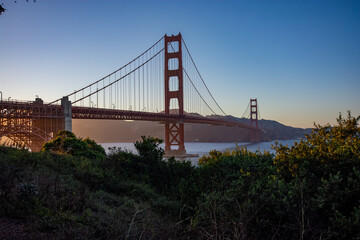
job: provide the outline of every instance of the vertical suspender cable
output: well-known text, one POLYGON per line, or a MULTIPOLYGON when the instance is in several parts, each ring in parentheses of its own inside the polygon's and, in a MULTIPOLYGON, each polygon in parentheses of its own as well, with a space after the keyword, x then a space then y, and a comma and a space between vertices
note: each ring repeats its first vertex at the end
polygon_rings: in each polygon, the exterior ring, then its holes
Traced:
MULTIPOLYGON (((146 94, 146 107, 145 111, 148 111, 149 101, 148 86, 147 82, 148 84, 148 80, 149 76, 148 75, 149 67, 151 60, 149 63, 148 61, 146 68, 147 66, 147 75, 145 81, 145 86, 144 86, 146 94)), ((151 52, 149 52, 150 57, 151 56, 151 52)))
MULTIPOLYGON (((143 108, 142 110, 144 111, 145 107, 145 97, 144 93, 145 95, 144 90, 144 78, 145 66, 143 67, 142 76, 142 96, 143 104, 142 102, 143 108)), ((140 100, 140 88, 139 90, 139 102, 140 100)), ((147 53, 145 56, 146 58, 147 53)))
MULTIPOLYGON (((91 105, 91 94, 89 97, 89 107, 93 107, 91 105)), ((91 85, 90 87, 90 94, 91 92, 91 85)))
POLYGON ((112 96, 112 89, 110 83, 111 82, 110 75, 109 77, 109 86, 110 84, 109 88, 109 108, 113 107, 112 106, 112 98, 111 100, 112 96))
POLYGON ((117 92, 118 82, 115 80, 118 80, 116 78, 116 74, 115 72, 115 77, 114 81, 116 81, 116 82, 114 86, 114 103, 115 101, 114 105, 115 103, 115 107, 116 109, 118 105, 117 104, 117 92))
MULTIPOLYGON (((136 107, 135 106, 137 106, 136 97, 136 83, 137 83, 136 80, 137 80, 136 77, 136 72, 133 72, 134 75, 134 110, 136 110, 136 107)), ((134 64, 134 68, 136 68, 135 63, 134 64)), ((139 88, 139 84, 137 84, 138 85, 139 88)), ((139 61, 140 63, 140 60, 139 61)))
MULTIPOLYGON (((130 91, 129 96, 129 103, 131 108, 133 104, 133 108, 130 109, 135 110, 135 104, 132 103, 132 84, 131 75, 130 73, 129 76, 129 93, 130 91)), ((130 64, 130 72, 131 74, 132 69, 130 64)), ((135 82, 134 84, 134 90, 135 88, 135 82)))

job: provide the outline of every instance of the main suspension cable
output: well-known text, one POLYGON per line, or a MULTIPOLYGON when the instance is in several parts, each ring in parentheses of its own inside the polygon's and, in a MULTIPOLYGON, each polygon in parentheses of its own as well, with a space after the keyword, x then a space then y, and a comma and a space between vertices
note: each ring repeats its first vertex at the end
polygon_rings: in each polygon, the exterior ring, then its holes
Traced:
POLYGON ((250 102, 249 102, 245 111, 241 118, 243 118, 247 111, 248 111, 250 104, 250 102))
MULTIPOLYGON (((74 92, 65 96, 65 97, 69 97, 87 88, 96 84, 110 76, 126 67, 134 62, 141 57, 151 49, 155 46, 162 40, 163 40, 165 36, 163 36, 163 37, 150 47, 146 50, 131 61, 129 62, 125 65, 116 70, 102 78, 74 92)), ((61 99, 58 99, 49 103, 50 104, 52 104, 61 100, 63 98, 59 98, 61 99)))
POLYGON ((218 107, 222 112, 225 116, 227 115, 219 105, 211 93, 202 77, 192 57, 187 47, 185 42, 182 37, 182 42, 183 42, 188 54, 189 54, 191 60, 196 70, 202 81, 208 92, 218 107))
POLYGON ((193 82, 189 76, 186 70, 183 68, 183 70, 186 75, 190 81, 196 91, 199 95, 200 97, 207 106, 214 114, 215 115, 217 115, 213 110, 207 103, 199 92, 197 88, 195 86, 193 82))
MULTIPOLYGON (((214 114, 214 115, 218 115, 213 110, 208 104, 202 96, 198 90, 188 74, 184 67, 182 67, 182 69, 190 81, 196 91, 200 97, 203 101, 214 114)), ((174 46, 173 48, 171 41, 170 43, 169 41, 168 46, 169 44, 174 52, 175 52, 174 46)))
POLYGON ((72 104, 74 104, 81 100, 90 96, 105 89, 110 86, 128 76, 129 76, 137 70, 142 67, 146 64, 151 60, 161 53, 164 49, 163 47, 161 50, 156 53, 156 54, 140 65, 121 77, 115 81, 108 84, 109 85, 104 86, 96 91, 96 92, 91 93, 82 98, 79 99, 73 102, 72 104))

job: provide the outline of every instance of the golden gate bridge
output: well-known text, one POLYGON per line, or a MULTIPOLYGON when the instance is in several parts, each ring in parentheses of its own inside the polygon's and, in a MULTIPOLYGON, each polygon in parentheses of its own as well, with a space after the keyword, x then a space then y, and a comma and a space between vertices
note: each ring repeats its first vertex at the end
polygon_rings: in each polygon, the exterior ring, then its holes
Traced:
POLYGON ((102 78, 82 88, 49 103, 44 103, 39 97, 32 101, 3 100, 1 96, 0 109, 0 138, 6 137, 14 143, 27 147, 34 151, 39 151, 45 141, 50 141, 59 130, 67 130, 72 131, 72 119, 104 119, 154 121, 165 123, 165 155, 185 155, 186 151, 184 143, 184 123, 190 123, 235 126, 250 130, 250 142, 259 142, 258 113, 257 99, 250 99, 249 106, 249 124, 240 123, 227 116, 209 90, 196 65, 180 33, 178 35, 164 36, 144 52, 125 65, 102 78))

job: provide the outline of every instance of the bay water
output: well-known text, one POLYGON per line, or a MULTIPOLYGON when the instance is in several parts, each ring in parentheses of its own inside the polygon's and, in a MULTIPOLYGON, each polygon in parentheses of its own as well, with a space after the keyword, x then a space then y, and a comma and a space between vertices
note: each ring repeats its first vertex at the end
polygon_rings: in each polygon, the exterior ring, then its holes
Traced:
MULTIPOLYGON (((184 159, 192 162, 192 164, 197 165, 198 158, 209 153, 209 151, 213 150, 224 151, 228 150, 232 151, 232 150, 236 149, 236 145, 240 147, 242 146, 253 152, 258 151, 262 152, 267 151, 271 153, 275 153, 275 149, 272 149, 272 145, 275 145, 276 140, 271 142, 265 142, 255 143, 243 142, 239 143, 231 142, 185 142, 185 149, 188 154, 198 154, 199 157, 193 157, 184 159)), ((119 142, 115 143, 99 143, 108 153, 108 148, 113 147, 118 147, 124 150, 132 151, 133 153, 137 153, 133 143, 129 142, 119 142)), ((284 145, 293 146, 295 142, 300 140, 278 140, 278 142, 284 145)), ((160 147, 164 148, 164 144, 160 144, 160 147)))

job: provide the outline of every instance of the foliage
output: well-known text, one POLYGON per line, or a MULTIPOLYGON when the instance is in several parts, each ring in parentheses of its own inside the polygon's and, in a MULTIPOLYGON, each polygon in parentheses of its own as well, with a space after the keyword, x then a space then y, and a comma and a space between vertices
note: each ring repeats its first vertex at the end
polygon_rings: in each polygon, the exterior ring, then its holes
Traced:
POLYGON ((198 201, 198 209, 193 221, 193 229, 201 229, 200 238, 227 239, 269 239, 359 239, 360 219, 359 211, 360 205, 360 150, 360 137, 358 123, 360 117, 354 118, 349 113, 346 119, 339 116, 337 125, 332 127, 317 125, 312 134, 291 148, 279 144, 275 144, 276 156, 266 153, 251 153, 244 149, 238 149, 232 152, 224 152, 212 151, 209 156, 202 157, 200 161, 202 174, 207 177, 207 181, 202 186, 201 196, 198 201))
POLYGON ((164 154, 164 150, 158 146, 164 141, 160 139, 152 137, 148 137, 142 136, 142 141, 135 141, 134 145, 138 152, 141 158, 152 161, 156 161, 161 160, 164 154))
POLYGON ((358 123, 360 116, 354 119, 349 112, 347 118, 344 120, 340 114, 337 120, 338 125, 332 127, 329 125, 324 126, 316 125, 311 135, 306 136, 306 141, 302 140, 290 148, 277 143, 275 149, 277 152, 274 162, 278 168, 278 170, 285 178, 294 177, 298 173, 302 167, 309 167, 316 176, 320 178, 328 175, 333 172, 334 168, 338 170, 349 170, 359 162, 360 152, 360 131, 358 125, 358 123))
POLYGON ((7 10, 3 8, 1 4, 0 7, 0 15, 4 12, 7 10))
POLYGON ((91 140, 78 138, 70 132, 60 132, 54 140, 44 145, 44 152, 32 153, 22 149, 0 147, 0 220, 12 219, 22 224, 29 238, 38 239, 360 239, 360 163, 358 118, 354 118, 349 114, 345 120, 340 115, 337 126, 316 126, 312 134, 292 147, 274 145, 277 154, 253 152, 238 147, 233 151, 220 152, 215 150, 199 159, 199 166, 195 167, 185 161, 178 161, 173 158, 163 159, 164 150, 159 147, 161 139, 145 137, 135 143, 138 155, 118 148, 111 148, 106 156, 102 148, 91 140))
POLYGON ((360 228, 359 214, 360 200, 360 177, 359 173, 360 165, 360 132, 358 124, 360 117, 354 118, 349 111, 346 119, 342 118, 341 113, 337 121, 337 125, 333 126, 328 125, 324 126, 316 125, 311 135, 306 136, 306 140, 303 140, 291 147, 283 146, 279 143, 274 147, 277 153, 274 159, 274 163, 281 178, 289 182, 297 183, 302 185, 302 193, 304 213, 304 225, 306 221, 311 226, 303 226, 304 235, 309 234, 324 236, 337 239, 341 238, 350 239, 354 234, 356 230, 360 228), (321 225, 315 228, 314 225, 321 220, 321 225))
POLYGON ((215 156, 212 160, 207 157, 202 158, 201 172, 202 178, 207 180, 201 185, 202 189, 200 197, 198 200, 198 208, 197 213, 193 221, 194 227, 201 230, 199 238, 204 239, 208 238, 219 239, 244 239, 271 238, 277 230, 277 225, 269 225, 275 222, 278 224, 278 220, 277 216, 273 214, 272 210, 277 207, 279 196, 286 194, 286 188, 281 180, 276 178, 276 169, 272 163, 273 155, 268 152, 262 153, 259 152, 253 153, 243 148, 238 148, 232 152, 228 151, 221 153, 211 154, 215 156))
POLYGON ((142 136, 142 140, 135 142, 135 146, 138 151, 139 155, 134 155, 126 151, 122 151, 121 149, 111 149, 108 158, 111 161, 115 162, 117 166, 117 170, 120 170, 119 174, 124 175, 134 181, 139 181, 149 183, 160 193, 173 199, 179 202, 173 207, 172 211, 181 216, 185 212, 190 213, 192 207, 196 201, 196 194, 193 193, 199 189, 196 185, 198 171, 192 166, 190 162, 182 162, 171 158, 165 161, 163 159, 164 150, 159 147, 163 140, 156 138, 142 136))
POLYGON ((44 144, 43 149, 45 151, 49 151, 54 153, 63 154, 69 154, 75 156, 79 156, 90 158, 105 158, 106 154, 104 149, 94 141, 88 138, 82 139, 76 137, 71 131, 62 130, 57 133, 54 139, 44 144))
MULTIPOLYGON (((116 160, 114 156, 105 159, 101 158, 90 159, 85 157, 79 157, 68 154, 55 154, 48 151, 33 153, 27 151, 1 146, 0 151, 0 202, 0 219, 16 219, 23 222, 27 228, 27 234, 29 238, 38 239, 137 239, 162 239, 177 238, 180 228, 175 222, 179 203, 174 200, 158 193, 154 187, 127 172, 133 165, 126 165, 139 156, 122 151, 121 156, 125 155, 129 162, 121 163, 125 158, 116 160)), ((133 168, 132 173, 137 174, 133 168)))

